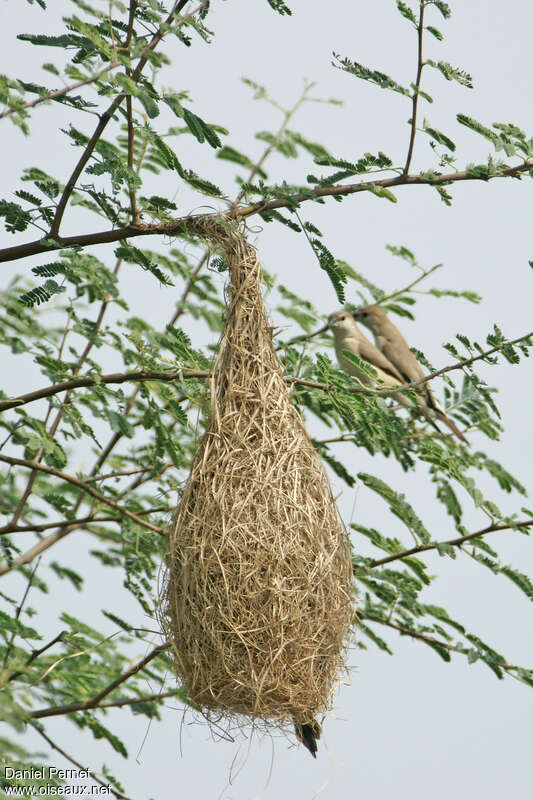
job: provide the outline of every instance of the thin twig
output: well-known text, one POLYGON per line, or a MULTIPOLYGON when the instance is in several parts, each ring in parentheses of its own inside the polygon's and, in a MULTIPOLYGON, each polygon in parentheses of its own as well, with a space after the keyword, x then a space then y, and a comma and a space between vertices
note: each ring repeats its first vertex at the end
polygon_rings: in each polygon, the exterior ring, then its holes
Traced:
POLYGON ((423 59, 423 41, 425 4, 424 0, 420 0, 420 6, 419 19, 417 28, 418 42, 418 55, 417 72, 414 91, 413 89, 411 127, 410 138, 407 156, 403 174, 408 175, 412 159, 416 132, 417 113, 419 94, 422 72, 424 64, 423 59))
MULTIPOLYGON (((131 95, 128 95, 126 99, 128 139, 128 148, 127 161, 130 172, 133 172, 135 133, 133 122, 133 107, 131 95)), ((133 33, 137 0, 130 0, 128 27, 125 46, 128 50, 133 33)), ((131 220, 134 225, 139 221, 139 214, 135 188, 129 181, 128 186, 130 200, 131 214, 131 220)), ((131 80, 131 67, 126 67, 126 74, 131 80)))
POLYGON ((154 467, 152 466, 148 466, 146 467, 138 468, 122 471, 111 472, 103 475, 92 476, 83 480, 84 483, 91 483, 98 482, 114 478, 120 478, 147 472, 149 471, 153 471, 154 467))
POLYGON ((172 327, 185 312, 186 308, 185 305, 188 295, 192 291, 195 282, 198 275, 209 258, 209 251, 206 250, 192 273, 185 286, 181 296, 177 304, 176 310, 169 323, 172 327))
POLYGON ((440 263, 426 270, 413 281, 402 289, 393 292, 380 298, 375 303, 379 305, 382 304, 411 291, 411 289, 422 281, 435 271, 444 265, 440 263))
POLYGON ((104 787, 116 797, 120 800, 130 800, 127 796, 113 789, 110 784, 103 781, 92 771, 82 764, 60 747, 37 725, 33 725, 34 730, 47 742, 49 746, 77 768, 83 772, 87 771, 92 780, 104 787))
POLYGON ((425 544, 414 547, 373 561, 368 565, 373 568, 379 566, 409 557, 424 552, 438 549, 442 546, 460 547, 466 542, 480 538, 488 534, 493 532, 519 528, 525 528, 533 526, 533 519, 511 524, 499 523, 495 523, 484 528, 476 532, 452 539, 444 541, 425 544))
MULTIPOLYGON (((430 645, 436 645, 445 649, 450 652, 456 652, 462 655, 468 654, 463 647, 451 644, 411 629, 409 627, 392 622, 394 621, 367 615, 358 611, 358 617, 364 620, 384 625, 393 629, 404 635, 424 642, 430 645)), ((523 668, 517 665, 511 665, 504 661, 495 661, 494 664, 512 675, 512 672, 519 670, 533 674, 533 669, 523 668)))
POLYGON ((111 499, 97 491, 83 481, 71 475, 62 472, 56 469, 42 464, 36 465, 34 461, 16 458, 4 455, 0 455, 0 461, 16 466, 21 466, 30 469, 35 469, 49 475, 52 475, 73 485, 90 495, 98 501, 113 508, 123 515, 131 519, 141 526, 158 533, 162 535, 166 535, 162 529, 142 519, 132 512, 120 506, 111 499))
MULTIPOLYGON (((78 374, 86 360, 91 350, 95 343, 97 335, 101 327, 105 313, 107 309, 110 298, 109 291, 105 296, 100 307, 98 316, 94 326, 92 338, 87 343, 73 371, 74 375, 78 374)), ((22 515, 24 508, 33 488, 38 472, 34 469, 31 473, 24 491, 11 520, 11 524, 16 524, 22 515)), ((67 391, 63 400, 62 406, 58 411, 54 420, 48 432, 49 436, 53 439, 63 417, 63 409, 65 404, 69 402, 71 393, 67 391)), ((68 333, 72 312, 69 312, 67 323, 60 346, 58 356, 60 362, 68 333)), ((35 463, 40 463, 44 454, 44 447, 40 447, 34 459, 35 463)), ((122 258, 118 258, 116 262, 113 273, 116 277, 122 263, 122 258)), ((52 405, 50 402, 44 423, 46 427, 52 408, 52 405)))
MULTIPOLYGON (((307 96, 309 91, 315 84, 309 84, 305 89, 302 95, 291 109, 284 111, 284 115, 282 123, 275 137, 275 141, 267 146, 260 158, 252 168, 250 173, 244 183, 250 185, 259 172, 266 161, 272 153, 277 148, 277 142, 285 133, 287 126, 291 119, 300 107, 308 98, 307 96)), ((243 187, 239 192, 232 205, 233 208, 237 207, 247 193, 243 187)))
MULTIPOLYGON (((65 391, 100 384, 118 384, 131 381, 136 382, 156 381, 171 382, 185 380, 210 378, 211 372, 203 370, 185 370, 176 372, 143 371, 102 375, 97 378, 85 377, 75 378, 28 393, 15 398, 0 402, 0 412, 16 407, 65 391)), ((514 345, 533 338, 533 331, 512 340, 507 340, 477 355, 460 361, 435 371, 429 374, 419 381, 406 384, 394 389, 394 393, 411 390, 450 371, 462 369, 481 359, 485 359, 493 354, 502 350, 507 345, 514 345)), ((303 379, 292 376, 284 376, 287 382, 331 392, 340 387, 311 380, 303 379)), ((368 395, 390 394, 392 390, 388 387, 371 389, 358 386, 343 386, 342 390, 352 393, 368 395)), ((295 338, 292 342, 310 338, 325 330, 321 329, 311 334, 295 338)))
MULTIPOLYGON (((118 708, 126 706, 130 706, 145 702, 152 702, 175 697, 179 690, 173 690, 163 693, 156 693, 149 695, 129 698, 125 698, 115 701, 104 701, 95 706, 90 707, 95 709, 114 708, 118 708)), ((87 710, 82 702, 78 704, 70 704, 70 706, 63 706, 53 707, 36 711, 31 713, 31 718, 38 718, 63 715, 81 710, 87 710)))
MULTIPOLYGON (((25 663, 24 668, 28 667, 32 662, 59 641, 62 641, 66 631, 63 630, 49 642, 36 650, 32 650, 25 663)), ((6 682, 9 682, 24 674, 25 669, 20 669, 10 674, 6 682)))
POLYGON ((89 710, 98 707, 103 699, 112 692, 119 686, 141 670, 156 657, 161 653, 168 649, 168 643, 164 643, 152 649, 148 655, 135 665, 123 673, 98 693, 87 701, 56 706, 31 712, 30 716, 33 718, 40 718, 71 713, 84 710, 89 710))
POLYGON ((131 225, 106 231, 62 237, 58 235, 47 237, 20 245, 0 249, 0 262, 12 261, 41 253, 49 253, 61 249, 76 246, 86 246, 113 242, 128 238, 149 235, 160 235, 172 237, 183 235, 189 223, 204 218, 215 218, 223 220, 229 216, 245 219, 254 215, 276 209, 290 207, 317 198, 343 196, 368 191, 370 185, 379 187, 390 188, 412 185, 441 186, 466 181, 488 181, 494 178, 514 177, 533 170, 533 160, 527 160, 516 166, 503 168, 491 175, 479 175, 469 171, 455 172, 429 177, 421 175, 402 175, 380 181, 362 182, 324 187, 316 187, 310 191, 312 195, 297 193, 289 197, 266 200, 215 215, 190 215, 168 222, 131 225))
MULTIPOLYGON (((99 122, 95 129, 73 171, 70 176, 59 200, 55 215, 51 225, 49 235, 52 239, 57 238, 62 220, 66 207, 78 180, 91 156, 108 123, 112 118, 115 112, 127 96, 126 93, 119 93, 100 118, 99 122)), ((175 15, 185 6, 188 0, 177 0, 166 18, 140 56, 139 61, 131 76, 132 81, 137 82, 147 61, 149 54, 159 43, 169 29, 170 24, 175 15)), ((185 17, 181 22, 185 22, 185 17)))
POLYGON ((67 94, 76 89, 94 82, 108 72, 120 66, 122 62, 118 60, 114 60, 90 77, 71 84, 61 89, 47 93, 47 94, 16 108, 10 108, 0 113, 0 119, 10 116, 11 114, 18 113, 26 109, 34 107, 44 102, 55 100, 67 94))
POLYGON ((74 519, 57 520, 47 523, 32 523, 24 525, 14 525, 8 524, 4 526, 0 527, 0 535, 29 532, 39 533, 52 528, 76 528, 81 527, 88 523, 94 523, 114 521, 119 522, 119 518, 111 516, 99 517, 93 515, 89 515, 85 517, 74 519))
MULTIPOLYGON (((35 574, 40 562, 40 558, 35 565, 30 575, 21 601, 16 610, 14 619, 18 622, 33 582, 35 574)), ((5 670, 7 665, 13 644, 17 632, 15 628, 12 632, 6 647, 2 665, 2 670, 5 670)))
POLYGON ((491 355, 500 351, 507 345, 514 345, 533 338, 533 331, 513 340, 507 340, 499 344, 488 350, 481 353, 476 356, 464 359, 451 365, 435 371, 429 374, 419 381, 408 384, 401 388, 414 388, 424 384, 433 379, 453 370, 462 369, 481 359, 485 359, 491 355))

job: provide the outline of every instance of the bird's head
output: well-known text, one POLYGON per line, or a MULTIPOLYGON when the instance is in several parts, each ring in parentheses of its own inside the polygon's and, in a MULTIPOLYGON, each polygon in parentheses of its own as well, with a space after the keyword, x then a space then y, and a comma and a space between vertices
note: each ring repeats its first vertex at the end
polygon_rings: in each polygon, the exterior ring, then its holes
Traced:
POLYGON ((346 334, 355 330, 357 330, 357 326, 353 317, 347 310, 342 309, 329 315, 328 320, 328 326, 333 332, 335 336, 346 334))
POLYGON ((358 308, 353 314, 353 318, 368 328, 376 335, 380 335, 382 333, 382 329, 387 322, 387 316, 383 310, 379 307, 374 305, 375 306, 367 306, 358 308))

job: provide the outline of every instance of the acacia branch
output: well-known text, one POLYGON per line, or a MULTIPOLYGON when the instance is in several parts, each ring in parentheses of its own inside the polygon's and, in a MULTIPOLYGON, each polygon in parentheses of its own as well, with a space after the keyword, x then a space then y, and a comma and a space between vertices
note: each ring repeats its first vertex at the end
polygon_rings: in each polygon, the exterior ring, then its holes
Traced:
MULTIPOLYGON (((21 601, 16 610, 15 616, 14 617, 15 621, 19 620, 22 611, 33 582, 35 574, 41 560, 38 560, 30 575, 21 601)), ((17 631, 16 628, 14 628, 8 641, 4 655, 2 666, 2 671, 6 668, 17 631)))
MULTIPOLYGON (((24 667, 28 667, 35 659, 58 642, 63 640, 66 631, 63 630, 49 642, 38 649, 32 651, 25 662, 24 667)), ((10 674, 6 681, 9 682, 14 680, 21 675, 24 674, 24 670, 20 669, 10 674)))
MULTIPOLYGON (((170 697, 174 697, 178 694, 179 690, 174 689, 163 693, 154 693, 149 695, 127 698, 115 701, 105 701, 91 707, 95 709, 116 708, 135 705, 139 703, 159 701, 170 697)), ((65 706, 50 707, 49 709, 42 709, 31 713, 31 718, 39 718, 49 716, 57 716, 75 712, 81 710, 87 710, 82 702, 78 704, 72 704, 65 706)))
POLYGON ((88 772, 88 773, 92 780, 104 787, 116 797, 120 800, 129 800, 127 796, 117 791, 110 786, 110 784, 103 781, 92 771, 71 756, 54 742, 38 725, 32 725, 35 731, 47 742, 49 746, 82 772, 88 772))
POLYGON ((406 293, 410 292, 412 288, 424 280, 431 274, 444 265, 440 263, 426 270, 414 280, 402 289, 398 290, 379 298, 376 302, 377 305, 380 305, 406 293))
POLYGON ((420 87, 422 72, 424 64, 423 59, 423 42, 424 20, 425 4, 424 0, 420 0, 420 7, 419 20, 417 28, 418 44, 418 55, 417 72, 414 91, 412 99, 412 110, 410 138, 405 166, 403 172, 406 176, 408 174, 413 154, 416 131, 417 113, 420 87))
POLYGON ((127 680, 140 671, 157 656, 169 647, 168 643, 164 643, 154 648, 139 662, 128 670, 123 673, 97 694, 85 702, 73 703, 32 711, 30 715, 33 719, 61 715, 100 707, 102 700, 127 680))
MULTIPOLYGON (((131 95, 128 95, 126 99, 127 115, 128 145, 127 161, 130 171, 130 175, 133 171, 135 132, 133 122, 133 107, 131 95)), ((128 50, 133 33, 137 0, 130 0, 128 27, 126 39, 126 47, 128 50)), ((132 223, 137 223, 139 220, 139 213, 137 204, 136 191, 133 183, 128 183, 129 192, 132 223)), ((127 67, 126 72, 127 76, 131 79, 131 68, 127 67)))
POLYGON ((466 542, 480 538, 490 533, 504 530, 525 528, 533 526, 533 518, 516 523, 511 524, 501 523, 495 523, 484 528, 476 532, 452 539, 440 542, 431 543, 420 545, 373 561, 368 565, 372 568, 409 557, 424 552, 437 549, 442 546, 460 547, 466 542))
POLYGON ((174 372, 154 371, 143 371, 123 373, 114 373, 93 378, 88 376, 74 378, 18 397, 11 400, 0 402, 0 412, 11 408, 16 407, 66 391, 70 391, 77 388, 88 387, 103 384, 119 384, 132 381, 141 383, 154 380, 168 382, 193 379, 203 379, 209 377, 210 373, 204 370, 186 370, 174 372))
POLYGON ((91 84, 108 72, 120 66, 122 62, 118 60, 114 60, 93 75, 85 79, 78 81, 58 90, 49 92, 45 95, 40 97, 33 101, 28 102, 17 108, 10 108, 0 113, 0 119, 10 116, 11 114, 18 113, 27 109, 32 108, 44 102, 52 100, 57 100, 61 97, 68 94, 72 91, 85 85, 91 84))
POLYGON ((21 459, 3 455, 0 455, 0 461, 15 466, 21 466, 30 469, 40 471, 48 475, 52 475, 77 487, 91 496, 98 501, 113 508, 121 514, 127 517, 143 527, 165 536, 163 529, 144 520, 129 510, 122 507, 109 498, 94 489, 82 480, 53 468, 42 464, 37 464, 33 461, 26 459, 21 459))
POLYGON ((485 359, 491 355, 500 351, 507 345, 514 345, 533 338, 533 331, 513 340, 507 340, 475 356, 464 359, 452 365, 442 368, 431 373, 419 381, 408 384, 401 388, 415 388, 426 383, 434 378, 453 370, 464 368, 479 360, 485 359))
MULTIPOLYGON (((74 376, 78 374, 82 367, 96 341, 96 337, 101 327, 108 305, 111 295, 107 292, 101 304, 100 308, 93 332, 93 336, 87 344, 78 361, 73 371, 74 376)), ((37 475, 37 471, 33 470, 29 478, 24 491, 11 520, 11 524, 17 524, 22 514, 27 501, 30 495, 37 475)), ((48 433, 52 439, 55 435, 63 416, 63 406, 70 401, 70 392, 67 391, 63 400, 63 405, 58 411, 48 433)), ((61 361, 63 349, 68 335, 69 324, 67 323, 60 346, 57 360, 61 361)), ((44 448, 40 447, 34 459, 36 463, 40 463, 44 454, 44 448)), ((118 258, 116 262, 113 274, 116 276, 122 263, 122 258, 118 258)), ((46 425, 50 414, 52 410, 52 405, 50 402, 44 424, 46 425)), ((69 312, 68 322, 70 322, 71 316, 69 312)))
MULTIPOLYGON (((266 147, 263 153, 258 160, 253 166, 248 176, 245 181, 245 184, 250 185, 254 179, 261 170, 264 164, 275 150, 277 146, 277 142, 284 134, 291 119, 302 105, 308 98, 308 93, 314 84, 310 84, 305 87, 304 92, 292 108, 288 110, 284 110, 284 116, 280 127, 273 142, 266 147)), ((241 189, 233 203, 233 208, 237 207, 246 195, 246 189, 241 189)))
MULTIPOLYGON (((168 382, 210 378, 211 372, 204 370, 180 370, 175 372, 155 371, 135 371, 124 373, 113 373, 95 378, 87 376, 74 378, 13 398, 0 402, 0 412, 60 393, 78 388, 88 387, 100 384, 119 384, 130 381, 135 382, 157 381, 168 382)), ((460 361, 435 371, 429 374, 419 381, 399 386, 394 392, 414 389, 448 372, 466 367, 479 360, 485 359, 491 355, 502 350, 506 345, 514 345, 533 338, 533 331, 512 340, 507 340, 477 355, 460 361)), ((370 389, 360 386, 338 386, 292 376, 285 376, 285 380, 290 383, 326 391, 332 391, 338 389, 351 393, 368 395, 391 394, 390 387, 370 389)))
MULTIPOLYGON (((57 207, 55 215, 50 228, 50 238, 57 237, 65 210, 71 195, 104 130, 118 108, 127 96, 127 93, 119 93, 101 116, 99 122, 94 131, 64 188, 57 207)), ((139 79, 150 54, 159 43, 168 30, 170 24, 175 16, 186 4, 189 0, 177 0, 166 18, 140 56, 138 64, 131 74, 131 79, 136 83, 139 79)))
MULTIPOLYGON (((422 641, 431 646, 433 645, 445 649, 449 652, 456 652, 463 655, 467 655, 465 648, 461 646, 453 645, 443 641, 411 629, 406 626, 398 624, 390 620, 368 615, 358 611, 357 614, 360 619, 381 624, 397 631, 401 634, 422 641)), ((514 677, 513 672, 520 670, 528 673, 533 674, 533 669, 522 668, 518 665, 511 665, 504 661, 494 661, 493 664, 498 667, 509 673, 514 677)))
POLYGON ((75 528, 82 527, 88 523, 93 523, 114 521, 119 522, 118 518, 112 516, 98 517, 90 515, 85 517, 74 519, 56 520, 52 522, 44 523, 33 523, 25 525, 8 524, 4 526, 0 527, 0 535, 29 532, 39 533, 55 527, 60 528, 75 528))
POLYGON ((288 197, 265 200, 247 206, 213 215, 189 215, 170 222, 130 225, 106 231, 62 237, 56 234, 17 246, 0 249, 0 262, 12 261, 31 256, 76 246, 86 246, 114 242, 124 239, 147 235, 162 235, 172 237, 187 234, 187 226, 205 217, 210 219, 215 218, 223 220, 229 218, 245 219, 256 214, 280 208, 291 208, 304 202, 328 197, 343 196, 368 191, 370 186, 389 188, 411 185, 439 186, 465 181, 487 181, 497 177, 514 177, 533 170, 533 161, 527 160, 516 166, 503 168, 493 175, 482 176, 466 171, 449 173, 429 178, 421 175, 402 175, 377 181, 369 181, 310 189, 308 193, 296 193, 288 197))

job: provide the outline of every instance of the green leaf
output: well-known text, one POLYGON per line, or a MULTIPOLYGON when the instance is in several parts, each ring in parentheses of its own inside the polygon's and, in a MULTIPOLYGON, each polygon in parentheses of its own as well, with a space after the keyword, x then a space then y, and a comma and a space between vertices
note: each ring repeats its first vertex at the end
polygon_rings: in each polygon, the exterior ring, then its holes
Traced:
POLYGON ((16 203, 0 200, 0 217, 4 217, 6 230, 11 233, 23 232, 28 226, 32 219, 31 215, 16 203))
POLYGON ((35 288, 23 294, 19 298, 20 302, 27 307, 32 307, 35 305, 39 305, 51 299, 51 297, 57 294, 65 292, 65 287, 58 284, 52 279, 45 281, 44 285, 35 288))
POLYGON ((106 415, 112 429, 116 432, 124 435, 129 438, 133 438, 135 433, 135 429, 124 415, 110 409, 106 409, 106 415))
POLYGON ((440 12, 443 18, 447 19, 451 16, 451 12, 450 8, 448 4, 442 0, 430 0, 426 5, 434 5, 440 12))
POLYGON ((213 126, 211 126, 206 123, 198 116, 187 109, 183 109, 183 118, 191 132, 197 139, 200 143, 207 141, 213 148, 217 148, 221 147, 221 142, 213 126))
POLYGON ((368 191, 377 196, 387 199, 394 203, 398 202, 396 196, 389 190, 385 187, 370 183, 366 184, 368 191))
POLYGON ((426 30, 432 34, 437 40, 441 41, 443 40, 443 36, 441 32, 436 28, 432 26, 426 26, 426 30))
POLYGON ((400 0, 397 0, 397 7, 402 16, 410 22, 416 27, 417 25, 417 21, 414 13, 410 7, 405 3, 400 0))
POLYGON ((451 151, 455 153, 456 145, 450 138, 440 131, 430 126, 424 121, 423 131, 433 138, 436 142, 444 146, 451 151))
POLYGON ((61 579, 67 578, 73 585, 76 590, 81 591, 83 587, 84 580, 82 576, 70 568, 60 566, 56 561, 52 561, 50 566, 57 576, 61 579))
POLYGON ((414 536, 419 538, 422 543, 429 543, 431 540, 431 536, 412 507, 405 499, 404 495, 396 492, 382 480, 376 477, 366 473, 358 473, 358 477, 366 487, 375 492, 387 502, 391 512, 401 520, 411 532, 414 536))
POLYGON ((387 652, 388 654, 393 655, 393 653, 386 642, 380 637, 379 637, 371 627, 364 624, 362 620, 358 620, 357 624, 357 628, 365 635, 375 644, 383 651, 387 652))
POLYGON ((514 583, 528 598, 528 599, 533 601, 533 584, 527 575, 509 566, 503 566, 500 571, 514 583))
POLYGON ((410 92, 387 75, 379 71, 372 70, 358 63, 347 58, 341 58, 340 55, 333 53, 334 61, 332 62, 333 66, 349 73, 360 79, 373 83, 379 87, 384 89, 388 89, 406 96, 410 96, 410 92))
POLYGON ((292 15, 292 11, 290 9, 283 0, 267 0, 268 4, 278 13, 281 15, 288 15, 288 16, 292 15))
POLYGON ((441 72, 442 75, 449 81, 457 81, 459 84, 468 88, 473 88, 472 77, 467 73, 450 65, 449 63, 441 61, 437 62, 430 59, 425 62, 425 63, 441 72))
POLYGON ((330 279, 340 303, 344 303, 345 298, 344 289, 344 285, 347 281, 347 277, 342 266, 342 263, 336 260, 326 246, 320 240, 316 238, 310 241, 319 261, 321 267, 327 274, 330 279))

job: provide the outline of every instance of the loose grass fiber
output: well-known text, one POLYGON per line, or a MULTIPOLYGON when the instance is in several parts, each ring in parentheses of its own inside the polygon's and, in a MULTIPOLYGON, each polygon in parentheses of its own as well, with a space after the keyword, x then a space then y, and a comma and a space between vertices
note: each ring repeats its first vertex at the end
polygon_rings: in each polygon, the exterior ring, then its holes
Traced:
POLYGON ((213 221, 194 232, 223 250, 230 269, 229 305, 217 365, 211 383, 211 409, 206 431, 199 444, 170 534, 169 566, 163 590, 161 618, 173 652, 177 674, 189 696, 205 712, 214 711, 226 719, 239 714, 282 727, 290 718, 303 725, 329 710, 333 692, 345 670, 343 657, 354 615, 350 546, 321 462, 292 403, 274 347, 260 289, 260 267, 256 252, 239 228, 213 221))

